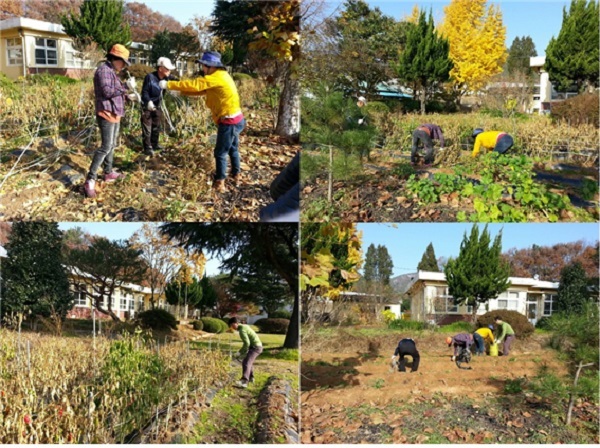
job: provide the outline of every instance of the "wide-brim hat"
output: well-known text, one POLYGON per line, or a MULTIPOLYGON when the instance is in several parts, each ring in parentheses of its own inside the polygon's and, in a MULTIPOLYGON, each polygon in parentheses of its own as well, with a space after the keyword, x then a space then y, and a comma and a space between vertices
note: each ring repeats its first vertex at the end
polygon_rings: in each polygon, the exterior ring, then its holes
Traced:
POLYGON ((221 53, 214 51, 209 51, 204 53, 203 53, 202 57, 195 62, 211 67, 225 68, 221 61, 221 53))
POLYGON ((115 44, 110 50, 107 54, 107 58, 109 54, 110 55, 122 59, 128 67, 130 63, 128 59, 130 54, 129 50, 123 45, 119 44, 115 44))

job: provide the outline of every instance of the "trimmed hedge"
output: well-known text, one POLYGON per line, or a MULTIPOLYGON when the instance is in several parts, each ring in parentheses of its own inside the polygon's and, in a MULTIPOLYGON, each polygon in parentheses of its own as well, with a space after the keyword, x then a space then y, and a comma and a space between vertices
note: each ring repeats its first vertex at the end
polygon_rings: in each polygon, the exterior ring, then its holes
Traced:
POLYGON ((425 322, 413 321, 400 319, 396 319, 389 322, 388 327, 389 329, 398 330, 417 331, 421 331, 429 328, 431 326, 425 322))
POLYGON ((155 71, 156 67, 146 65, 142 64, 133 64, 128 67, 128 71, 131 76, 135 77, 138 83, 138 90, 141 91, 143 81, 146 75, 155 71))
POLYGON ((203 325, 203 331, 210 333, 219 334, 227 331, 228 327, 221 319, 209 317, 204 317, 200 319, 203 325))
POLYGON ((269 314, 268 318, 274 318, 291 319, 291 314, 293 314, 289 311, 282 310, 278 310, 274 312, 269 314))
POLYGON ((199 331, 203 330, 204 325, 202 321, 200 320, 196 320, 192 322, 192 326, 194 330, 199 331))
POLYGON ((589 123, 598 127, 600 114, 598 95, 597 93, 584 93, 568 99, 564 101, 552 104, 551 116, 554 121, 564 120, 570 122, 571 126, 576 126, 585 123, 589 123))
MULTIPOLYGON (((518 339, 526 339, 534 333, 535 328, 528 320, 526 316, 516 311, 508 310, 498 310, 494 311, 491 311, 477 318, 477 323, 479 327, 486 327, 491 324, 496 328, 495 317, 500 317, 505 322, 511 325, 518 339)), ((498 334, 496 329, 494 334, 498 334)))
POLYGON ((290 319, 274 318, 263 318, 256 321, 254 325, 258 327, 261 333, 276 334, 286 334, 289 325, 290 319))
POLYGON ((170 329, 177 330, 177 320, 174 315, 163 309, 151 309, 138 314, 137 318, 141 323, 144 328, 150 328, 154 330, 164 331, 170 329))

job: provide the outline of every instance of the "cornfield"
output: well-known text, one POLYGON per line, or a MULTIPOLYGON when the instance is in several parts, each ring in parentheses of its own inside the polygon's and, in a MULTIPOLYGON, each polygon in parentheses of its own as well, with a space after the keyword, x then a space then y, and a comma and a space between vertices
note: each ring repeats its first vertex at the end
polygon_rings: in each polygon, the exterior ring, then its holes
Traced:
POLYGON ((103 337, 91 338, 65 338, 27 333, 19 334, 5 329, 0 331, 0 443, 123 443, 144 427, 160 410, 202 395, 217 381, 224 379, 229 373, 229 359, 218 350, 191 350, 185 342, 172 342, 161 346, 140 332, 113 341, 103 337))

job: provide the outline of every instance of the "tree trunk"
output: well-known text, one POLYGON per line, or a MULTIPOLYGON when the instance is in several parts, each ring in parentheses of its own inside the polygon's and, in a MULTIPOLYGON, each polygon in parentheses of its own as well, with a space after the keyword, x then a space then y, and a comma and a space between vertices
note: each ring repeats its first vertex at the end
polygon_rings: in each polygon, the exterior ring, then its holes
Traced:
POLYGON ((277 120, 277 124, 275 129, 275 133, 280 136, 285 137, 295 143, 299 141, 300 129, 300 84, 296 70, 296 63, 290 63, 286 71, 283 88, 280 96, 277 120))
POLYGON ((100 305, 102 297, 99 298, 97 297, 94 298, 95 303, 95 307, 98 311, 102 313, 107 314, 116 322, 121 322, 121 320, 113 311, 111 306, 112 298, 109 296, 107 299, 108 307, 109 308, 105 309, 100 305))
POLYGON ((288 348, 297 349, 299 346, 299 296, 297 288, 293 291, 294 295, 294 303, 289 325, 283 347, 288 348))
POLYGON ((421 110, 421 115, 425 115, 426 113, 426 107, 425 109, 426 101, 426 90, 425 86, 422 86, 420 98, 421 110))

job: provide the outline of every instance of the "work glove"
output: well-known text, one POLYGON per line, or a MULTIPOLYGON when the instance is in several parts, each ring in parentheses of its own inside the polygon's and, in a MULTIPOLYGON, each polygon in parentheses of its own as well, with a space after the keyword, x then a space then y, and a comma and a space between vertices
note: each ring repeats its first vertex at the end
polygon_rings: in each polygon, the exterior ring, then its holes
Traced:
POLYGON ((364 123, 364 119, 363 118, 359 118, 361 119, 358 119, 358 124, 361 125, 364 123))
POLYGON ((167 90, 167 86, 168 82, 167 80, 163 80, 159 81, 159 87, 164 90, 167 90))
POLYGON ((133 102, 139 102, 140 100, 140 98, 138 94, 136 93, 132 93, 127 95, 128 99, 133 102))
POLYGON ((454 361, 456 360, 456 356, 452 356, 451 360, 454 361))
POLYGON ((147 105, 147 109, 150 111, 154 111, 156 110, 156 106, 154 105, 153 101, 149 101, 147 105))
POLYGON ((137 85, 136 82, 135 77, 131 77, 127 79, 125 83, 129 90, 136 90, 137 85))

